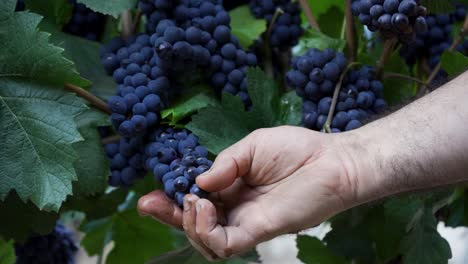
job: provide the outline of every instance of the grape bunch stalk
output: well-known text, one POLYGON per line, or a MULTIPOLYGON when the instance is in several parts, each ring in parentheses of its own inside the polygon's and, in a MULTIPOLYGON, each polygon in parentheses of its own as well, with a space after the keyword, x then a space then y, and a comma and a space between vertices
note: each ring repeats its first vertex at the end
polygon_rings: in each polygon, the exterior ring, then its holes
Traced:
POLYGON ((411 42, 417 33, 421 33, 427 31, 427 24, 425 18, 427 14, 427 9, 420 4, 420 0, 354 0, 352 4, 352 11, 362 24, 366 25, 369 30, 373 32, 380 32, 385 39, 396 38, 403 42, 411 42))
POLYGON ((78 251, 78 245, 71 230, 70 230, 61 224, 57 224, 52 232, 46 235, 36 235, 29 237, 27 241, 23 244, 15 244, 16 264, 29 264, 33 263, 38 264, 74 264, 76 252, 78 251))
POLYGON ((341 86, 336 105, 330 126, 331 132, 335 133, 352 130, 361 127, 364 121, 371 116, 382 112, 386 109, 387 105, 383 98, 383 85, 380 81, 376 79, 376 73, 374 69, 366 66, 356 70, 351 70, 347 71, 348 62, 343 53, 337 52, 331 49, 326 49, 322 51, 315 49, 311 49, 305 55, 292 58, 292 70, 287 73, 286 79, 290 87, 295 88, 296 92, 303 100, 303 115, 302 122, 304 126, 312 130, 321 131, 324 127, 332 106, 333 95, 337 85, 341 86), (340 82, 342 74, 344 74, 341 84, 340 82))

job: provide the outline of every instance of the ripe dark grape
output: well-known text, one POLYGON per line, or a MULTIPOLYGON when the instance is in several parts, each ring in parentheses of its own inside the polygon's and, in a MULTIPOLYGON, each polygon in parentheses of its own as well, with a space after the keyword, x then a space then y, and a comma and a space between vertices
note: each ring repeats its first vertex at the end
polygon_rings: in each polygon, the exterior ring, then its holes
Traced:
MULTIPOLYGON (((322 51, 315 49, 311 49, 304 56, 292 58, 292 70, 287 73, 286 78, 289 85, 295 88, 298 95, 303 98, 303 117, 302 122, 305 127, 318 131, 322 130, 331 108, 333 94, 340 77, 346 69, 347 65, 347 60, 343 53, 337 53, 330 49, 322 51)), ((382 99, 383 93, 383 86, 381 82, 376 79, 374 70, 369 67, 363 67, 358 70, 351 70, 347 72, 343 81, 334 114, 331 124, 331 128, 333 133, 355 129, 362 126, 363 121, 372 115, 380 113, 386 109, 386 102, 382 99)))
POLYGON ((403 42, 409 42, 414 39, 416 33, 426 32, 427 26, 425 18, 427 11, 425 7, 421 5, 419 0, 378 0, 374 1, 368 0, 353 0, 352 5, 352 12, 362 24, 366 25, 369 30, 373 32, 380 32, 384 38, 391 38, 396 37, 403 42))
POLYGON ((38 264, 71 264, 75 263, 75 256, 78 249, 78 245, 72 231, 60 224, 57 224, 52 232, 46 235, 36 235, 29 237, 24 244, 15 243, 16 264, 29 264, 33 263, 38 264))
POLYGON ((68 33, 94 41, 98 41, 103 33, 106 17, 105 16, 90 9, 85 6, 84 4, 78 3, 74 0, 69 0, 73 5, 73 9, 72 16, 70 20, 63 30, 64 32, 68 33))
MULTIPOLYGON (((450 14, 442 14, 430 15, 426 18, 428 29, 426 32, 417 34, 415 40, 407 44, 400 49, 400 54, 405 60, 408 65, 412 67, 419 61, 427 61, 427 65, 430 69, 434 69, 439 62, 443 53, 450 48, 453 40, 454 23, 464 21, 466 14, 466 6, 457 4, 454 12, 450 14)), ((447 73, 442 69, 438 74, 436 79, 433 85, 441 85, 447 80, 447 73)), ((455 48, 456 50, 465 54, 468 54, 468 41, 466 41, 455 48)))
POLYGON ((144 144, 145 142, 143 138, 121 138, 119 142, 105 145, 104 148, 105 152, 111 163, 111 175, 109 179, 109 185, 116 187, 130 187, 136 180, 145 176, 147 172, 145 168, 144 144))
POLYGON ((296 45, 297 45, 299 39, 303 32, 301 25, 300 8, 297 1, 285 0, 274 1, 272 0, 250 0, 250 6, 251 10, 255 17, 266 19, 268 25, 273 24, 270 40, 270 45, 281 50, 287 50, 296 45), (277 17, 275 21, 273 21, 276 12, 281 12, 277 17))
POLYGON ((196 177, 211 168, 212 162, 207 159, 208 151, 203 147, 199 145, 197 137, 186 130, 178 130, 170 128, 164 129, 159 129, 149 136, 150 143, 146 146, 145 155, 146 153, 146 169, 153 172, 155 179, 163 184, 165 193, 172 199, 175 199, 179 206, 182 206, 183 196, 188 193, 192 193, 197 195, 202 198, 206 198, 208 194, 199 188, 195 183, 196 177))

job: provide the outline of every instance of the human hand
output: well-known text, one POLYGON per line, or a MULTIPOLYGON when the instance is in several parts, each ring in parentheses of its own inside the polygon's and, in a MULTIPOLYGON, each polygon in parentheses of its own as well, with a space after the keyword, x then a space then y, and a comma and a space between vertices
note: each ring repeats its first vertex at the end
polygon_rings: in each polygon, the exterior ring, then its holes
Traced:
POLYGON ((183 211, 160 191, 153 192, 141 198, 138 207, 141 215, 149 215, 162 222, 184 230, 191 243, 207 258, 211 260, 229 257, 247 250, 262 242, 286 233, 294 233, 318 224, 330 217, 356 204, 354 177, 355 169, 350 154, 336 135, 329 135, 295 127, 280 127, 276 128, 257 130, 239 142, 219 154, 211 169, 197 178, 197 184, 203 189, 212 193, 210 200, 202 199, 190 194, 185 197, 183 211))

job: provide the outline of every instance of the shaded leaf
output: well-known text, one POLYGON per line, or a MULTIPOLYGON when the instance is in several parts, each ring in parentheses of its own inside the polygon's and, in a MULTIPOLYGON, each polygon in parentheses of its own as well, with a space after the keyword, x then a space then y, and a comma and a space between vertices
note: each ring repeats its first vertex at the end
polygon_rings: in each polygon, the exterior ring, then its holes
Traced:
POLYGON ((43 16, 45 20, 49 20, 60 28, 69 22, 73 9, 73 5, 69 1, 59 0, 49 0, 45 1, 29 0, 25 0, 26 9, 43 16))
POLYGON ((232 29, 232 34, 236 36, 239 40, 240 44, 246 49, 252 45, 256 39, 258 39, 262 33, 266 31, 267 28, 265 19, 256 19, 252 14, 249 7, 247 5, 243 5, 229 12, 231 19, 230 25, 232 29))
POLYGON ((298 255, 298 259, 307 264, 338 264, 345 263, 345 261, 342 257, 334 255, 321 241, 316 238, 305 235, 299 235, 297 238, 298 255))
POLYGON ((451 52, 447 51, 442 55, 441 60, 442 69, 443 69, 448 73, 450 78, 454 77, 464 72, 468 69, 468 57, 458 52, 451 52))
POLYGON ((337 51, 342 51, 346 44, 345 40, 332 38, 322 33, 321 33, 314 29, 308 29, 305 33, 301 38, 298 45, 293 50, 295 56, 298 56, 302 55, 310 49, 315 48, 322 50, 328 48, 333 49, 337 51))
POLYGON ((14 264, 16 260, 15 249, 14 251, 13 241, 11 240, 7 242, 0 237, 0 263, 3 264, 14 264))
POLYGON ((133 9, 136 6, 137 0, 115 0, 111 1, 93 0, 77 0, 77 2, 82 3, 88 7, 89 8, 97 12, 99 12, 103 14, 110 15, 117 18, 122 12, 129 9, 133 9))

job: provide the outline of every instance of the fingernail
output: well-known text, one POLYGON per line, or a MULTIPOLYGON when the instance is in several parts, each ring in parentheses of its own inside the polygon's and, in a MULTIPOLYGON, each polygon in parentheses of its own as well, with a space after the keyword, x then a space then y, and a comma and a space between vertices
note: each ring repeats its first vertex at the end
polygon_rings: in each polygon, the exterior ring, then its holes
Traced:
POLYGON ((183 206, 184 206, 183 208, 185 212, 190 211, 191 208, 193 203, 193 197, 189 196, 191 197, 189 197, 185 199, 184 198, 184 202, 183 206))
POLYGON ((201 201, 200 199, 198 202, 197 200, 196 206, 196 210, 197 214, 202 210, 203 206, 202 202, 201 201))

